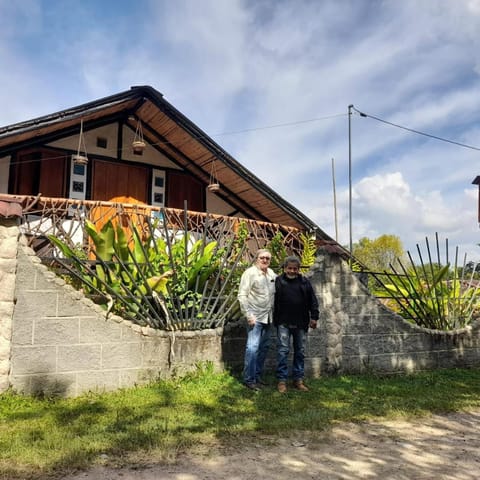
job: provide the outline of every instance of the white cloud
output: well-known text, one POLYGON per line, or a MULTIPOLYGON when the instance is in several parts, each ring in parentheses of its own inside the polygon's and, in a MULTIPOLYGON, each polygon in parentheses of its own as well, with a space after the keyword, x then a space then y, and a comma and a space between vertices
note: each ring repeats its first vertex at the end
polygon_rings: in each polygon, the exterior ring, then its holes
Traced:
MULTIPOLYGON (((478 241, 478 233, 475 229, 476 225, 476 194, 475 189, 465 189, 452 198, 443 196, 441 192, 433 190, 422 194, 416 194, 399 172, 362 178, 354 187, 352 200, 353 208, 352 222, 355 241, 364 236, 375 238, 383 234, 391 234, 399 236, 403 241, 405 248, 415 252, 417 243, 422 243, 427 236, 433 242, 436 234, 443 238, 448 239, 453 248, 461 245, 478 258, 480 254, 480 249, 472 248, 478 241)), ((344 202, 346 196, 344 192, 344 202)))
MULTIPOLYGON (((355 0, 313 2, 308 0, 217 1, 166 0, 58 2, 0 0, 0 81, 2 85, 0 124, 5 125, 48 113, 143 84, 151 85, 210 135, 282 124, 291 125, 213 137, 217 142, 291 203, 308 215, 331 235, 335 235, 331 159, 335 159, 340 242, 348 242, 348 127, 347 108, 349 104, 379 118, 445 138, 480 146, 480 90, 477 83, 480 72, 480 2, 476 0, 383 1, 355 0), (301 121, 339 114, 344 116, 310 122, 301 121)), ((374 237, 386 233, 397 234, 408 247, 437 232, 475 253, 478 234, 476 189, 469 186, 479 172, 478 152, 420 136, 356 114, 351 118, 354 198, 353 235, 374 237)))

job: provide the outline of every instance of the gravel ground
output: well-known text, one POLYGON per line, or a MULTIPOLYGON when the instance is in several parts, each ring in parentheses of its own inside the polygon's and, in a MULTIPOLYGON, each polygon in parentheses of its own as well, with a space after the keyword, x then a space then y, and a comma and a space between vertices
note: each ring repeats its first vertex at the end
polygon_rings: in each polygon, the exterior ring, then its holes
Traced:
POLYGON ((279 480, 304 480, 308 479, 335 480, 359 479, 406 480, 476 480, 480 478, 480 411, 439 415, 408 421, 403 420, 354 424, 341 424, 328 432, 281 439, 255 437, 250 444, 242 444, 236 450, 215 448, 201 454, 181 456, 175 464, 169 465, 152 464, 129 468, 116 469, 104 466, 66 476, 63 480, 211 480, 215 479, 246 480, 274 479, 279 480))

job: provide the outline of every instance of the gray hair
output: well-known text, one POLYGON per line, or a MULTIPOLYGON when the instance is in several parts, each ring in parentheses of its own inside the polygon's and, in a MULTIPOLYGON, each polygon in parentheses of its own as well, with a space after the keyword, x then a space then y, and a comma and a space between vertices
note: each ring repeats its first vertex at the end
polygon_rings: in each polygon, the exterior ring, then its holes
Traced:
POLYGON ((291 256, 286 257, 283 263, 283 267, 285 267, 290 263, 295 263, 299 268, 301 265, 300 259, 296 256, 293 255, 291 256))
POLYGON ((268 254, 271 258, 271 252, 269 250, 265 249, 261 249, 256 252, 254 260, 257 260, 259 256, 263 254, 268 254))

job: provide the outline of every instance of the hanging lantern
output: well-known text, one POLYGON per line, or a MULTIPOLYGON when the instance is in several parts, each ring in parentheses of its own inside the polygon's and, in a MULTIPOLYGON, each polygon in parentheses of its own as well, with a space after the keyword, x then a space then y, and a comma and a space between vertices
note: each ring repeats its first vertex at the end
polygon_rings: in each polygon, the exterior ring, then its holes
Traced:
POLYGON ((86 149, 85 141, 83 133, 83 118, 81 121, 79 139, 77 154, 73 155, 72 156, 72 161, 77 165, 84 165, 88 164, 88 159, 86 149), (81 148, 83 145, 83 152, 81 152, 81 148))
POLYGON ((210 179, 207 188, 207 190, 213 193, 218 192, 220 189, 220 184, 218 183, 217 176, 215 160, 214 158, 211 164, 211 166, 210 179))
POLYGON ((138 120, 135 134, 134 139, 132 143, 133 153, 138 155, 142 154, 146 146, 146 145, 143 138, 143 132, 141 122, 142 121, 138 120))

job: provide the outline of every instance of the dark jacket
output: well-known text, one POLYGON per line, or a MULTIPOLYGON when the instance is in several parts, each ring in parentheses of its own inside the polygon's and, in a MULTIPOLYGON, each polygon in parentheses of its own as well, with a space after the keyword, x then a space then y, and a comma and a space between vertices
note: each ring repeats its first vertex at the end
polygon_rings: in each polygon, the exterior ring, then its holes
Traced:
POLYGON ((319 310, 318 301, 310 281, 305 277, 300 275, 293 281, 287 278, 284 273, 276 278, 275 285, 274 307, 273 320, 275 326, 281 325, 294 326, 308 330, 310 320, 318 320, 319 316, 319 310), (297 305, 294 309, 290 308, 293 304, 297 305))

